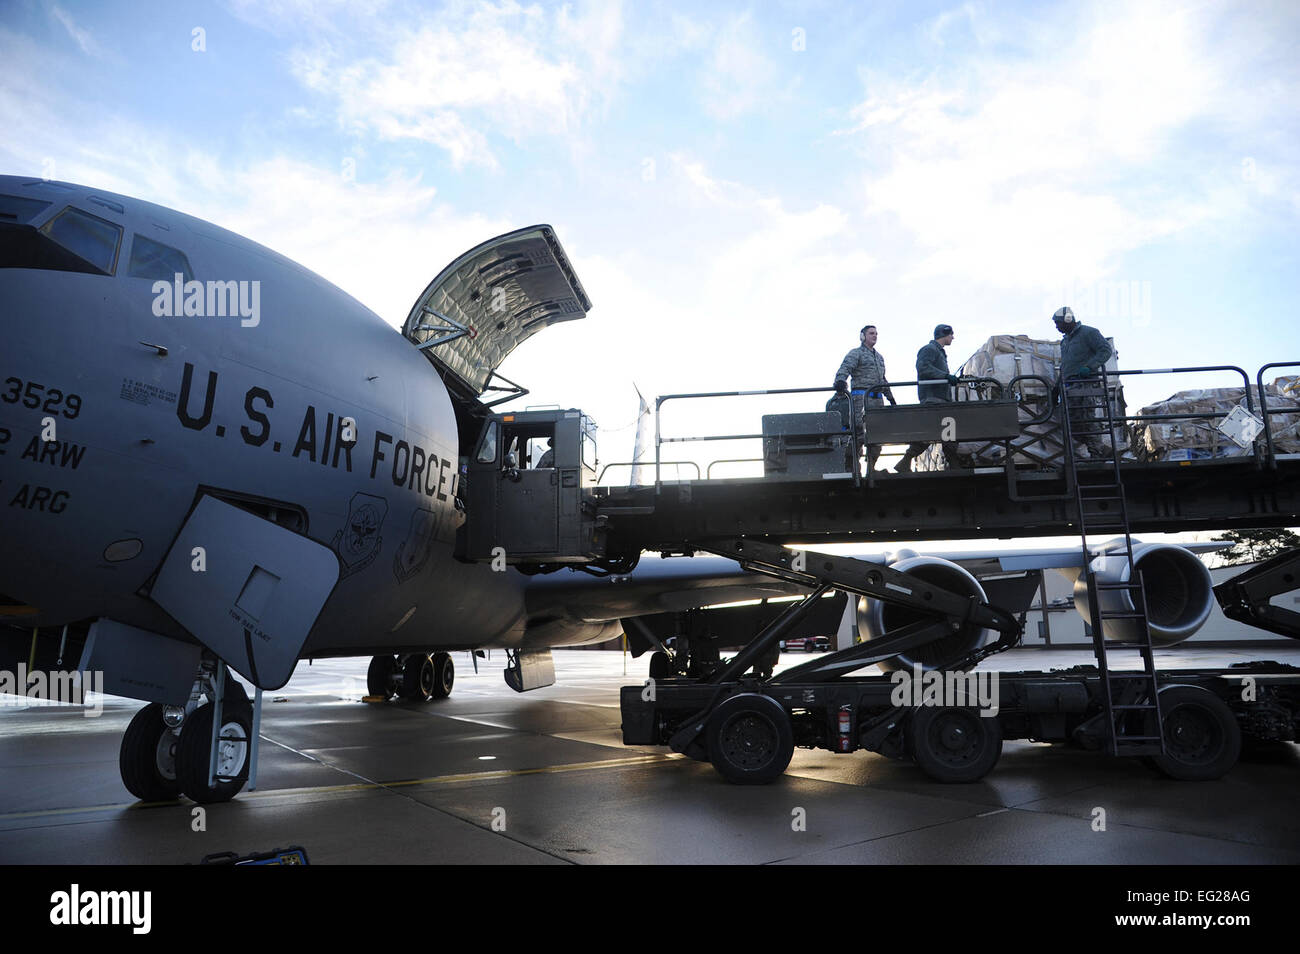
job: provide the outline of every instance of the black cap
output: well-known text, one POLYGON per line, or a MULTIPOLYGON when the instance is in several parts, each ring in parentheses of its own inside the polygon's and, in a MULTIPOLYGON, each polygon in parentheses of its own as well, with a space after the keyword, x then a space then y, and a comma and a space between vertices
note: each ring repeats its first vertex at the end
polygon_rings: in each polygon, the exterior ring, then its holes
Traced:
POLYGON ((934 331, 934 339, 938 339, 950 335, 954 334, 953 328, 949 325, 945 324, 939 324, 934 331))

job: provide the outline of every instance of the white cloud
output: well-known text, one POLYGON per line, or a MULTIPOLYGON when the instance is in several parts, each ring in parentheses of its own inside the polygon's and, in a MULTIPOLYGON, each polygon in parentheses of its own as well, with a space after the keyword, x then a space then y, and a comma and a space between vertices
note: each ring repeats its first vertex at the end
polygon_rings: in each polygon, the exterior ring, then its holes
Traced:
POLYGON ((716 203, 729 202, 733 204, 746 201, 751 198, 738 183, 715 179, 707 171, 704 163, 678 151, 669 156, 675 166, 692 186, 699 190, 708 201, 716 203))
POLYGON ((480 215, 462 215, 437 199, 436 190, 414 177, 394 175, 376 183, 345 180, 337 171, 279 155, 228 174, 201 197, 199 206, 191 212, 255 240, 296 261, 352 294, 392 325, 399 327, 424 286, 453 258, 487 238, 509 230, 514 224, 480 215))
MULTIPOLYGON (((893 217, 913 236, 921 254, 906 271, 906 278, 946 276, 1010 288, 1105 274, 1124 253, 1239 210, 1246 202, 1205 181, 1218 157, 1202 155, 1199 166, 1189 163, 1187 140, 1209 123, 1232 124, 1241 109, 1258 110, 1239 82, 1231 84, 1212 18, 1197 9, 1101 6, 1053 22, 1027 25, 1020 48, 996 59, 983 52, 943 56, 944 65, 916 80, 902 80, 868 71, 863 74, 870 95, 852 111, 869 171, 864 184, 868 213, 893 217), (1170 169, 1183 180, 1170 189, 1170 169)), ((929 25, 931 33, 940 33, 959 16, 977 24, 983 13, 969 4, 929 25)))
POLYGON ((73 20, 72 16, 56 4, 50 8, 51 15, 58 21, 77 44, 83 53, 95 57, 103 56, 103 49, 96 41, 92 33, 81 27, 73 20))
POLYGON ((820 365, 827 357, 801 345, 781 354, 780 369, 760 370, 772 365, 774 340, 808 341, 830 330, 829 325, 861 313, 867 287, 878 261, 864 249, 849 212, 826 201, 793 210, 783 198, 711 176, 702 162, 677 153, 671 158, 688 193, 675 200, 685 206, 705 204, 698 214, 709 226, 697 236, 693 268, 675 278, 674 286, 690 290, 679 304, 681 334, 704 354, 727 355, 727 360, 717 371, 718 380, 739 388, 786 379, 804 383, 828 376, 820 365))
MULTIPOLYGON (((338 166, 327 166, 272 153, 263 158, 223 164, 203 148, 122 116, 80 115, 39 82, 40 71, 17 69, 0 88, 0 122, 10 133, 0 144, 0 168, 81 183, 156 203, 205 219, 260 243, 296 261, 347 291, 398 328, 421 290, 453 257, 486 239, 518 225, 488 216, 458 213, 417 176, 392 175, 377 182, 347 179, 338 166)), ((12 62, 25 63, 40 53, 20 43, 2 43, 12 62)))
POLYGON ((983 12, 983 5, 967 2, 957 8, 942 12, 930 20, 925 26, 925 32, 931 41, 941 46, 945 44, 945 34, 959 25, 963 24, 973 30, 977 28, 977 16, 983 12))
POLYGON ((710 115, 719 119, 731 119, 761 107, 773 93, 776 69, 772 61, 762 53, 762 38, 755 28, 749 12, 730 20, 715 31, 711 40, 712 51, 701 80, 703 105, 710 115))
POLYGON ((347 130, 372 132, 383 140, 422 140, 445 150, 457 167, 473 164, 497 166, 489 136, 502 135, 516 142, 535 136, 573 133, 617 83, 623 69, 617 52, 623 27, 619 6, 590 7, 576 13, 566 6, 551 14, 507 0, 499 4, 486 3, 462 4, 388 28, 375 38, 383 54, 350 60, 326 39, 291 53, 290 70, 302 84, 334 101, 339 121, 347 130))
MULTIPOLYGON (((601 439, 602 461, 630 460, 637 397, 629 382, 635 381, 646 395, 713 390, 828 386, 845 351, 857 344, 857 332, 876 272, 876 259, 864 251, 850 212, 828 202, 795 203, 716 172, 699 156, 678 152, 662 165, 653 186, 663 222, 632 243, 592 247, 593 235, 560 230, 566 249, 592 299, 593 314, 584 321, 558 325, 528 341, 504 367, 503 373, 535 389, 536 400, 583 408, 608 430, 601 439)), ((664 417, 665 433, 721 434, 757 431, 759 414, 783 410, 746 399, 674 403, 664 417)), ((667 445, 667 459, 753 457, 756 447, 723 443, 667 445)), ((820 410, 828 395, 810 394, 791 400, 786 410, 820 410)))
POLYGON ((229 10, 246 23, 280 36, 292 36, 305 30, 338 36, 346 34, 353 24, 383 18, 400 18, 404 14, 391 8, 389 0, 231 0, 229 10))

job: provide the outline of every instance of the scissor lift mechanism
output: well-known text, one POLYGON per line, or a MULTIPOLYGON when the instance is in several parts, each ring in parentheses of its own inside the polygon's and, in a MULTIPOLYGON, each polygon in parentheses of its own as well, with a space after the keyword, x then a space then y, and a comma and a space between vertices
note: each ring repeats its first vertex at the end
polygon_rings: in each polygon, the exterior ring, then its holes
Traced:
MULTIPOLYGON (((664 745, 695 759, 708 760, 730 781, 763 784, 782 774, 797 746, 849 752, 862 748, 893 757, 911 756, 927 774, 941 782, 975 781, 995 767, 1004 738, 1075 742, 1088 749, 1105 749, 1112 740, 1103 675, 1092 665, 1063 671, 999 673, 997 712, 981 712, 972 699, 958 705, 898 705, 899 675, 851 676, 852 672, 942 638, 970 622, 998 632, 998 638, 943 667, 946 673, 965 673, 981 660, 1018 644, 1022 626, 1010 613, 968 597, 959 596, 889 568, 848 557, 788 549, 761 541, 738 539, 704 545, 708 551, 738 560, 748 569, 811 586, 813 591, 771 623, 731 660, 703 679, 667 678, 621 689, 624 744, 664 745), (926 617, 885 637, 834 652, 764 679, 754 673, 788 630, 832 587, 922 612, 926 617)), ((1150 725, 1132 725, 1132 731, 1165 736, 1165 747, 1148 756, 1149 763, 1171 777, 1192 780, 1218 778, 1235 764, 1242 745, 1243 726, 1253 740, 1294 741, 1300 708, 1300 668, 1273 664, 1252 664, 1244 668, 1187 670, 1156 674, 1164 714, 1163 734, 1150 725), (1245 701, 1242 690, 1248 679, 1253 699, 1245 701)), ((1151 722, 1149 706, 1134 706, 1129 718, 1151 722)))
POLYGON ((1292 550, 1277 556, 1215 587, 1214 592, 1226 616, 1242 623, 1294 638, 1300 638, 1300 614, 1273 604, 1271 598, 1295 589, 1300 578, 1300 551, 1292 550))

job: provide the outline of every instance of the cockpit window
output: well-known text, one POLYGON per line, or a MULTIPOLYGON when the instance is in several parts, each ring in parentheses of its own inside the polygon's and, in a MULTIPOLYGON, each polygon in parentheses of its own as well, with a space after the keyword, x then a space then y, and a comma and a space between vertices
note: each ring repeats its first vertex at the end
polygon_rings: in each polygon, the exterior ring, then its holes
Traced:
POLYGON ((72 207, 68 207, 39 229, 42 234, 109 276, 114 272, 123 230, 115 224, 72 207))
POLYGON ((177 249, 159 243, 142 235, 134 234, 128 272, 129 277, 135 277, 172 282, 178 273, 183 275, 185 281, 192 280, 193 276, 186 255, 177 249))
POLYGON ((594 471, 597 467, 596 444, 594 426, 587 426, 590 422, 584 418, 581 433, 581 451, 583 467, 594 471))
POLYGON ((480 444, 476 457, 477 463, 491 463, 495 461, 497 456, 497 446, 499 434, 499 422, 493 420, 488 424, 480 444))
POLYGON ((0 221, 7 222, 27 223, 34 219, 37 215, 51 204, 50 202, 31 198, 6 195, 0 195, 0 221))

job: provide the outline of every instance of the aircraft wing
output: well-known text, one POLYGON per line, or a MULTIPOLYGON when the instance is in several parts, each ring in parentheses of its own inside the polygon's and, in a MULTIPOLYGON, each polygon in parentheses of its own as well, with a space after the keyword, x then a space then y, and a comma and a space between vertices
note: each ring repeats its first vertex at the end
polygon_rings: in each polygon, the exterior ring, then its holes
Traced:
POLYGON ((629 574, 596 577, 578 570, 564 570, 532 578, 527 589, 527 606, 529 616, 562 615, 581 620, 609 620, 640 615, 679 612, 695 608, 758 599, 804 595, 808 589, 782 580, 743 570, 736 562, 722 557, 697 556, 665 559, 646 558, 629 574))
MULTIPOLYGON (((573 568, 533 577, 527 587, 527 612, 532 619, 567 618, 576 621, 591 622, 686 611, 692 609, 746 601, 806 595, 811 589, 741 568, 734 560, 715 556, 657 558, 646 555, 631 573, 598 577, 573 568)), ((1079 566, 1082 558, 1078 547, 1058 550, 1008 550, 1001 554, 924 553, 958 562, 976 576, 1028 569, 1079 566)), ((853 554, 866 562, 891 563, 903 555, 897 551, 853 554)))
POLYGON ((592 305, 550 225, 535 225, 493 238, 462 254, 439 273, 415 302, 402 331, 437 366, 447 383, 478 397, 489 387, 491 376, 517 346, 537 332, 558 322, 584 318, 592 305))
MULTIPOLYGON (((743 601, 805 595, 810 589, 742 569, 736 562, 722 557, 707 556, 660 558, 645 556, 631 573, 598 577, 573 569, 532 577, 527 590, 528 614, 534 618, 566 617, 585 621, 606 621, 637 616, 676 612, 743 601)), ((851 555, 870 563, 891 563, 910 555, 939 557, 960 565, 978 579, 1029 570, 1081 568, 1083 562, 1080 546, 1056 548, 991 548, 989 552, 917 550, 857 553, 851 555)), ((1193 553, 1212 552, 1226 545, 1218 543, 1180 544, 1193 553)), ((1110 541, 1091 548, 1094 556, 1105 552, 1110 541)))

